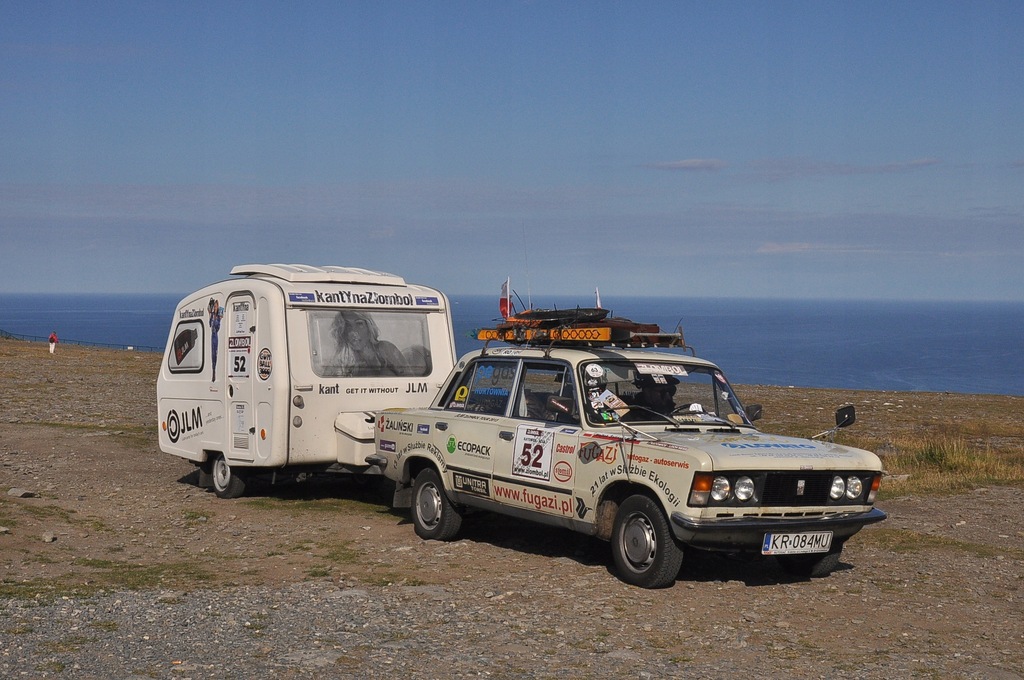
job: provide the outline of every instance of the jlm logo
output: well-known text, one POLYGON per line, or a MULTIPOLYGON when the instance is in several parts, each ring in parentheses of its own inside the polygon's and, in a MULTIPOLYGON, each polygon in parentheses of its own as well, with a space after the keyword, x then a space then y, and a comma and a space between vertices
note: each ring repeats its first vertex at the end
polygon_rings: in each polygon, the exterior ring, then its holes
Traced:
POLYGON ((176 443, 182 434, 187 433, 202 428, 202 416, 200 407, 196 407, 189 411, 184 411, 180 413, 174 410, 169 411, 167 418, 167 423, 166 427, 169 439, 172 443, 176 443))

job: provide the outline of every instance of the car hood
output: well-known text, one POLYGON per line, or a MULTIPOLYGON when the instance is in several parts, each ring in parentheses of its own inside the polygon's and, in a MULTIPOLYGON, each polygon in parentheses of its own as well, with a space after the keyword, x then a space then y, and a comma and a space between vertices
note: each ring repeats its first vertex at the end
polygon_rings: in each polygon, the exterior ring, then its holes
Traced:
POLYGON ((829 442, 759 433, 744 434, 734 433, 666 432, 657 435, 660 440, 643 443, 670 456, 672 451, 684 449, 691 455, 702 452, 707 456, 701 467, 706 470, 745 469, 756 469, 761 468, 805 470, 811 469, 880 470, 881 464, 878 456, 868 451, 829 442))

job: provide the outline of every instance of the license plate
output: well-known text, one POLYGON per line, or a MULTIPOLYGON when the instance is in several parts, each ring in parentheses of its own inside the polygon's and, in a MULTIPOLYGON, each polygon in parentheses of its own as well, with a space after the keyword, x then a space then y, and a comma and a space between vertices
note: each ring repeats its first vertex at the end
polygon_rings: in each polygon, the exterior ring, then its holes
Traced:
POLYGON ((765 534, 761 553, 765 555, 784 555, 828 552, 830 548, 833 532, 829 531, 819 532, 787 533, 769 533, 765 534))

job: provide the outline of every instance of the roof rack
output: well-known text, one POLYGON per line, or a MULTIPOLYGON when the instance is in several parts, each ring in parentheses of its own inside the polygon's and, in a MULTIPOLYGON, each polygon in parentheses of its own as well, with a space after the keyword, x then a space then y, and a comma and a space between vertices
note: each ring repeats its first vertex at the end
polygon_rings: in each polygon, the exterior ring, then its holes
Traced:
POLYGON ((685 344, 681 327, 674 333, 663 332, 657 324, 641 323, 619 317, 612 317, 594 321, 563 321, 559 319, 538 320, 536 314, 524 319, 510 317, 492 329, 478 329, 476 338, 485 342, 500 341, 518 345, 543 346, 572 346, 595 347, 615 346, 626 347, 676 347, 693 350, 685 344))

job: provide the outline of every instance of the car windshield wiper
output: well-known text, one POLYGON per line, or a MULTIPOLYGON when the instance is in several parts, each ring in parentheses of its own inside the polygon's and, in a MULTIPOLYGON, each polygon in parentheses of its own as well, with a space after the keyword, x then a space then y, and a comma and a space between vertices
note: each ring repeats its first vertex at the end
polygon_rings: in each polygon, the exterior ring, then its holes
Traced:
POLYGON ((703 428, 713 427, 717 431, 741 432, 739 426, 725 419, 715 416, 709 416, 706 414, 701 414, 709 420, 705 420, 698 422, 683 422, 675 421, 675 430, 699 430, 703 428))

